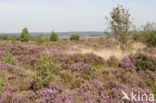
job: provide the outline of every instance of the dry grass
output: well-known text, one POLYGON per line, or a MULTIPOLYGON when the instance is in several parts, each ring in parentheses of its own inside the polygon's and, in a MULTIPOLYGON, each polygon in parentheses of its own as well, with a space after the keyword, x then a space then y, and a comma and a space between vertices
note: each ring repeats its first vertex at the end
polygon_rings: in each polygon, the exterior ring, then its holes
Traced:
POLYGON ((124 57, 128 55, 137 53, 138 52, 142 49, 145 48, 145 45, 144 45, 140 43, 135 43, 131 44, 131 47, 125 50, 120 49, 120 46, 119 45, 115 47, 111 48, 113 47, 109 48, 106 48, 95 50, 92 48, 91 47, 85 48, 79 45, 78 45, 71 46, 74 48, 69 50, 71 51, 67 51, 68 54, 83 53, 81 54, 91 53, 95 54, 105 59, 106 60, 107 60, 111 57, 109 56, 114 56, 119 60, 120 60, 124 57))

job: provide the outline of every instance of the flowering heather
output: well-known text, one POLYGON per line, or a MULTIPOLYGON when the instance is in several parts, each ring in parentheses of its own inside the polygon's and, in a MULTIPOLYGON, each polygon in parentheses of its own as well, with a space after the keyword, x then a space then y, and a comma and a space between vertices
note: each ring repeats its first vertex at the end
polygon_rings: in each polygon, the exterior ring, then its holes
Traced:
MULTIPOLYGON (((0 44, 0 103, 132 103, 127 100, 122 100, 122 90, 129 94, 133 91, 135 93, 152 93, 156 95, 156 71, 145 69, 146 70, 139 69, 137 72, 137 68, 145 65, 141 65, 145 63, 150 67, 155 67, 155 62, 148 62, 146 61, 151 59, 144 60, 137 55, 129 56, 124 57, 120 64, 118 60, 115 56, 111 56, 110 59, 105 62, 104 58, 103 58, 92 53, 85 54, 77 53, 72 54, 64 52, 66 50, 75 50, 72 45, 78 45, 79 48, 87 47, 91 47, 95 44, 98 44, 96 40, 93 40, 93 42, 87 40, 83 42, 71 41, 65 42, 68 44, 63 44, 64 42, 60 41, 47 43, 39 45, 32 43, 22 43, 18 42, 13 44, 8 44, 6 43, 0 44), (16 63, 9 62, 5 62, 6 54, 8 53, 12 54, 12 58, 13 57, 17 59, 16 63), (149 63, 153 63, 152 66, 149 63)), ((102 46, 110 45, 106 43, 102 46)))
POLYGON ((135 65, 135 63, 127 56, 123 58, 121 62, 121 67, 127 70, 131 70, 130 71, 136 68, 135 65))

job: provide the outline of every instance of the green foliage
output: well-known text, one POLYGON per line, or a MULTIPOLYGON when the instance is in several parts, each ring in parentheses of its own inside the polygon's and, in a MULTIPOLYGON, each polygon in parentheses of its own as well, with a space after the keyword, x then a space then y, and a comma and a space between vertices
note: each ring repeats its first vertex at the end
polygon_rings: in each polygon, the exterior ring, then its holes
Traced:
POLYGON ((90 79, 95 78, 96 74, 100 69, 102 65, 98 63, 94 63, 91 67, 86 69, 85 74, 83 77, 86 79, 90 79))
POLYGON ((150 31, 155 31, 156 29, 156 24, 155 23, 147 22, 146 25, 141 26, 143 27, 143 32, 146 34, 152 32, 150 31))
POLYGON ((110 12, 111 18, 109 24, 110 24, 110 28, 113 33, 115 37, 118 37, 120 42, 124 44, 126 43, 128 35, 132 34, 131 33, 131 30, 130 30, 132 26, 130 19, 130 15, 129 10, 126 9, 122 6, 120 5, 114 8, 113 9, 111 13, 110 12))
POLYGON ((81 42, 85 42, 87 40, 85 38, 81 38, 80 40, 81 42))
POLYGON ((15 34, 0 34, 0 40, 19 40, 19 35, 15 34))
POLYGON ((141 34, 139 32, 135 32, 135 34, 133 36, 134 41, 139 41, 141 37, 141 34))
POLYGON ((145 36, 145 40, 146 44, 150 47, 156 47, 156 31, 152 31, 152 32, 146 35, 145 36))
POLYGON ((74 40, 79 41, 80 39, 80 34, 73 34, 70 36, 70 40, 74 40))
POLYGON ((58 41, 58 35, 54 32, 52 32, 50 36, 50 41, 58 41))
POLYGON ((4 74, 1 72, 0 73, 0 91, 3 87, 4 86, 6 85, 6 82, 4 74))
POLYGON ((155 80, 151 83, 150 87, 155 96, 156 99, 156 80, 155 80))
POLYGON ((54 77, 53 74, 54 76, 53 71, 51 67, 51 66, 53 62, 51 58, 48 53, 40 59, 40 68, 37 72, 36 79, 39 80, 38 84, 37 85, 38 87, 36 88, 41 88, 42 86, 45 87, 48 85, 51 80, 53 80, 54 77))
POLYGON ((20 38, 21 42, 28 42, 30 37, 29 38, 29 33, 27 28, 24 28, 22 31, 21 36, 20 34, 20 38))
POLYGON ((16 64, 17 60, 18 59, 14 58, 12 54, 8 53, 6 56, 5 61, 7 63, 14 65, 16 64))
POLYGON ((42 44, 44 42, 43 37, 43 36, 44 35, 40 34, 37 39, 37 43, 40 44, 42 44))

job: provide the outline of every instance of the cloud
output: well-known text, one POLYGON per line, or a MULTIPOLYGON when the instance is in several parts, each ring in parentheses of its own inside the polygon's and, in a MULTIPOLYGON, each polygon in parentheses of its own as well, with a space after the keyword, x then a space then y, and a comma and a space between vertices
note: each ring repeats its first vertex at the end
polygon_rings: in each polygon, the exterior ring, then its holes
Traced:
POLYGON ((45 13, 54 12, 54 13, 60 11, 64 9, 57 6, 51 6, 43 4, 39 4, 33 5, 27 4, 13 3, 4 2, 0 2, 0 13, 17 13, 26 12, 24 13, 29 12, 31 13, 32 12, 38 13, 37 12, 41 13, 45 13))

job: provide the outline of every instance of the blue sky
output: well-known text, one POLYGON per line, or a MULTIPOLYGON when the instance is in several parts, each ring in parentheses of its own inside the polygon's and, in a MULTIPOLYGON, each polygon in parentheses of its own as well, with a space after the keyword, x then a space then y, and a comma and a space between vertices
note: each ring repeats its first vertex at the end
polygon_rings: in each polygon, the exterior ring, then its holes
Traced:
POLYGON ((78 31, 103 31, 107 27, 106 24, 105 16, 109 16, 109 14, 113 7, 117 6, 119 4, 123 5, 127 8, 130 9, 131 16, 134 23, 137 26, 145 24, 147 21, 154 22, 156 21, 156 0, 0 0, 0 32, 21 32, 22 28, 26 27, 28 28, 30 32, 49 32, 53 30, 57 32, 78 31))

